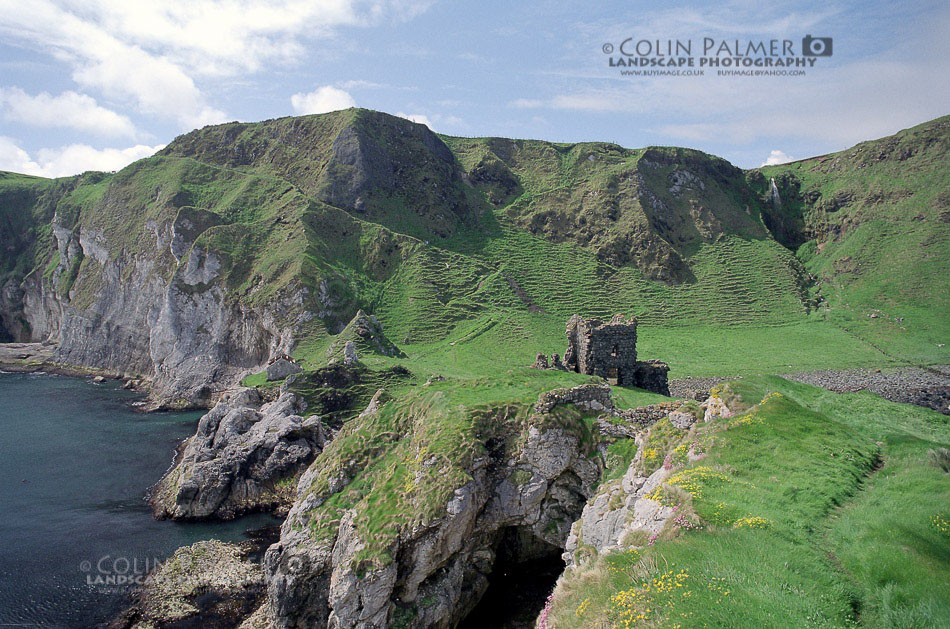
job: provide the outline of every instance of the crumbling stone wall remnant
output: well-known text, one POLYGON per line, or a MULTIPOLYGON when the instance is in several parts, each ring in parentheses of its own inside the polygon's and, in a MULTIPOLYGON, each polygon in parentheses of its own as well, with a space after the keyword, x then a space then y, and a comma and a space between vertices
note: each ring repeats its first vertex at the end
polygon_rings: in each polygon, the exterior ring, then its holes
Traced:
POLYGON ((626 319, 620 314, 615 315, 609 322, 605 323, 597 319, 585 319, 575 314, 568 321, 566 329, 568 344, 562 363, 557 353, 553 354, 550 364, 546 355, 539 353, 532 367, 540 369, 562 369, 579 373, 598 376, 608 380, 615 380, 617 385, 638 387, 669 396, 668 376, 669 366, 664 362, 657 360, 638 361, 636 349, 637 335, 637 320, 633 317, 626 319))

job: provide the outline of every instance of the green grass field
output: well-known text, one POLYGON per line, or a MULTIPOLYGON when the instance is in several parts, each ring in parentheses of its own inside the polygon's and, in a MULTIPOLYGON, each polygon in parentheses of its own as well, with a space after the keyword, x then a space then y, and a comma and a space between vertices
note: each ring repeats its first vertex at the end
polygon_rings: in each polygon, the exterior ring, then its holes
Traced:
POLYGON ((692 626, 759 627, 814 626, 929 627, 948 626, 950 607, 947 585, 950 574, 950 476, 930 461, 929 450, 950 444, 948 417, 922 408, 888 402, 869 394, 840 395, 771 377, 757 377, 728 385, 734 394, 752 409, 702 427, 689 437, 707 446, 707 457, 673 473, 660 499, 676 504, 701 529, 673 526, 654 544, 602 556, 569 575, 556 592, 551 618, 555 627, 628 626, 692 626))

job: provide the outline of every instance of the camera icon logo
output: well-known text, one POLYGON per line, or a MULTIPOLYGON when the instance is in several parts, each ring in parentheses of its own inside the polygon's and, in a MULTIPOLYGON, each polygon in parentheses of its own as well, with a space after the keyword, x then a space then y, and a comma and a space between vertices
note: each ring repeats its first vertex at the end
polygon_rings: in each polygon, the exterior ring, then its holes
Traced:
POLYGON ((813 37, 809 34, 804 37, 802 41, 802 54, 806 56, 831 56, 833 52, 833 41, 831 37, 813 37))

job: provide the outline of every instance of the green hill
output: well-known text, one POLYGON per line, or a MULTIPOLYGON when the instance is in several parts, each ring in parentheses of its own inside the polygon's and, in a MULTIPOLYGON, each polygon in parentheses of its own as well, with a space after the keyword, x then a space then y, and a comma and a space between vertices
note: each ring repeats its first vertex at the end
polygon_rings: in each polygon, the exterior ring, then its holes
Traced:
MULTIPOLYGON (((222 308, 253 310, 292 339, 295 355, 316 367, 358 309, 374 315, 406 358, 369 357, 383 366, 400 359, 415 371, 476 376, 496 367, 528 365, 536 352, 561 350, 563 321, 574 312, 597 317, 620 312, 640 318, 643 352, 670 361, 674 375, 733 374, 827 367, 946 363, 948 263, 947 118, 829 156, 745 172, 699 151, 671 148, 628 149, 605 143, 559 144, 539 141, 437 136, 422 125, 381 113, 352 109, 329 114, 212 126, 179 137, 158 154, 113 174, 93 173, 53 181, 10 174, 0 177, 0 235, 4 244, 2 322, 7 338, 56 336, 56 307, 95 326, 149 328, 148 304, 137 304, 135 318, 102 301, 102 292, 154 281, 156 296, 170 284, 191 295, 220 289, 222 308), (26 312, 33 301, 49 305, 43 318, 26 312), (196 274, 209 279, 191 285, 181 277, 196 274)), ((249 367, 267 358, 246 345, 227 349, 249 367)), ((148 356, 134 363, 148 376, 148 356)), ((211 344, 232 342, 212 335, 211 344)))
POLYGON ((926 363, 944 361, 946 354, 937 347, 946 341, 947 314, 950 310, 950 175, 946 167, 950 138, 950 117, 944 117, 883 139, 862 143, 846 151, 761 170, 762 177, 749 177, 753 185, 764 191, 768 179, 774 179, 781 201, 767 206, 766 221, 779 226, 775 231, 783 244, 797 249, 798 256, 816 277, 829 306, 828 317, 892 355, 926 363))

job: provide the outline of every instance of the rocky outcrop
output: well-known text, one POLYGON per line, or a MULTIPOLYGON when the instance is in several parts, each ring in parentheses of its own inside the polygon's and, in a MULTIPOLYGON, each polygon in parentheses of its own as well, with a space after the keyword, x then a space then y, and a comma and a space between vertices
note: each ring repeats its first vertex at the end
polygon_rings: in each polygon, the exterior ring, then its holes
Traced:
POLYGON ((358 355, 354 341, 347 341, 344 346, 344 365, 352 365, 358 361, 358 355))
POLYGON ((234 626, 258 607, 264 591, 264 575, 260 564, 248 559, 253 543, 229 544, 214 539, 179 548, 172 557, 158 565, 145 579, 133 598, 133 605, 108 626, 112 629, 145 629, 158 626, 166 627, 173 626, 234 626))
MULTIPOLYGON (((629 547, 650 545, 662 532, 670 519, 676 515, 677 508, 655 500, 657 490, 674 471, 674 463, 670 455, 657 470, 644 469, 644 450, 648 447, 646 430, 633 435, 637 445, 637 453, 621 479, 607 482, 600 487, 597 493, 586 505, 579 520, 575 522, 565 545, 564 560, 568 568, 578 565, 597 555, 629 547)), ((681 436, 686 438, 697 419, 690 409, 668 410, 674 405, 667 405, 664 410, 669 413, 670 424, 681 431, 681 436)), ((686 460, 695 460, 702 457, 690 446, 686 454, 686 460)))
POLYGON ((320 418, 314 415, 306 419, 300 416, 306 406, 296 394, 284 391, 276 401, 264 403, 255 389, 247 388, 230 392, 200 420, 196 434, 186 441, 179 461, 153 489, 151 500, 156 516, 177 519, 230 518, 247 511, 287 508, 292 500, 298 477, 322 450, 326 440, 320 418))
POLYGON ((326 352, 326 356, 331 363, 341 360, 347 365, 351 365, 357 362, 361 355, 378 355, 390 357, 404 357, 405 355, 391 340, 387 338, 381 325, 375 316, 369 315, 359 309, 352 319, 337 336, 326 352))
MULTIPOLYGON (((562 551, 571 524, 579 515, 601 473, 600 459, 591 455, 580 434, 549 419, 546 410, 575 397, 579 403, 606 405, 601 396, 610 392, 594 386, 573 395, 560 392, 554 405, 550 397, 538 402, 540 411, 531 413, 519 437, 508 440, 491 438, 469 464, 447 500, 429 516, 400 533, 385 551, 385 559, 370 561, 368 552, 374 540, 367 537, 363 511, 355 508, 344 511, 334 534, 325 538, 312 532, 327 525, 317 514, 329 496, 311 491, 309 483, 317 472, 312 469, 301 482, 298 499, 283 525, 280 542, 269 549, 265 560, 269 606, 278 627, 389 627, 397 622, 414 627, 453 627, 474 607, 488 586, 489 577, 502 552, 522 560, 562 551)), ((348 494, 353 472, 348 476, 335 476, 330 496, 348 494)))
POLYGON ((648 476, 639 475, 636 464, 632 463, 619 483, 612 483, 598 493, 590 503, 586 505, 580 518, 573 527, 565 545, 564 560, 568 567, 580 564, 590 557, 631 545, 643 545, 652 536, 658 535, 675 512, 672 508, 648 497, 669 477, 671 471, 662 467, 648 476), (642 533, 643 540, 633 540, 633 533, 642 533))
POLYGON ((704 421, 707 422, 719 417, 726 418, 732 417, 734 413, 717 393, 712 393, 708 399, 701 405, 704 412, 704 421))

